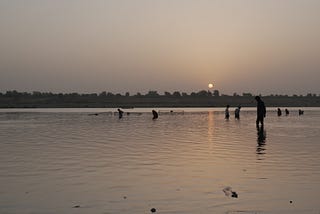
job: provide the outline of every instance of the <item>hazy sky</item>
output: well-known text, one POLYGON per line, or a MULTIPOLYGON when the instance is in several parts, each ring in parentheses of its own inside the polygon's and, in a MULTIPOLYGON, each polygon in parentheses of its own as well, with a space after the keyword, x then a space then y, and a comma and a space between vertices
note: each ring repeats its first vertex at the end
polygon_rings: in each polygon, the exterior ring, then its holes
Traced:
POLYGON ((49 0, 0 0, 0 92, 9 90, 30 91, 74 92, 88 93, 106 91, 123 93, 127 91, 132 93, 156 90, 160 93, 177 90, 188 92, 206 89, 209 82, 213 82, 216 89, 225 94, 248 92, 266 94, 305 94, 309 92, 320 94, 320 1, 314 0, 177 0, 49 0))

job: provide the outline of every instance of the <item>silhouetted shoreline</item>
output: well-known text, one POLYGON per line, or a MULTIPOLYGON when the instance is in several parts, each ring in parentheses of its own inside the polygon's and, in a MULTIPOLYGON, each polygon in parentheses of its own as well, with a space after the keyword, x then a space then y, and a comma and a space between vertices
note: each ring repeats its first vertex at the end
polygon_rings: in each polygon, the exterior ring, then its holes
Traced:
MULTIPOLYGON (((229 104, 232 107, 240 106, 245 107, 255 107, 256 105, 253 94, 245 93, 241 96, 236 94, 232 95, 219 95, 219 93, 213 93, 204 90, 196 93, 194 92, 190 94, 177 92, 171 93, 167 92, 163 95, 158 94, 156 91, 150 91, 144 95, 139 93, 130 96, 128 92, 124 95, 103 92, 99 94, 95 93, 89 94, 67 93, 64 94, 60 93, 56 94, 48 92, 37 92, 29 93, 25 92, 9 91, 5 93, 0 93, 0 108, 105 108, 115 108, 158 107, 224 107, 229 104)), ((289 107, 320 107, 320 96, 315 94, 309 94, 305 95, 295 95, 291 96, 285 95, 274 95, 262 96, 265 102, 267 107, 280 107, 284 106, 289 107)))

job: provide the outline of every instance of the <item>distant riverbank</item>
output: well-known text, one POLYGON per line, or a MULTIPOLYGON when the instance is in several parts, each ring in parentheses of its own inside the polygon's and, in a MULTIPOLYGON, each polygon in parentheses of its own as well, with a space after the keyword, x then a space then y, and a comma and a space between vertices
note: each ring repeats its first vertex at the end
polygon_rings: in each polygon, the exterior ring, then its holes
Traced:
MULTIPOLYGON (((231 96, 227 95, 215 96, 210 93, 193 93, 189 95, 182 93, 160 95, 156 93, 143 95, 139 94, 134 96, 115 94, 117 95, 103 93, 99 94, 76 94, 78 93, 67 94, 39 93, 8 93, 4 94, 0 94, 0 108, 116 108, 157 107, 225 107, 226 105, 235 106, 252 107, 257 105, 252 94, 241 96, 237 95, 231 96)), ((319 96, 309 94, 305 96, 295 96, 279 95, 261 96, 267 107, 280 107, 284 106, 289 107, 320 107, 320 96, 319 96)))

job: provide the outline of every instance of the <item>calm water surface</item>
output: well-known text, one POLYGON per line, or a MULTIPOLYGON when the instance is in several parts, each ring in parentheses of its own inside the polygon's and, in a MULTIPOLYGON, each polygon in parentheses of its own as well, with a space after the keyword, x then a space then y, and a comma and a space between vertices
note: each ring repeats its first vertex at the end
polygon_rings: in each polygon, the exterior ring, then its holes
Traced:
POLYGON ((120 119, 111 113, 116 109, 2 109, 0 113, 0 213, 38 214, 47 213, 95 213, 99 214, 120 213, 150 213, 151 208, 156 208, 158 213, 221 213, 225 214, 238 213, 320 213, 320 108, 305 108, 305 114, 298 117, 297 110, 292 108, 289 116, 276 117, 275 108, 268 111, 264 129, 257 130, 255 126, 255 108, 242 109, 240 121, 233 119, 233 111, 229 121, 225 121, 223 109, 201 109, 175 109, 173 114, 162 108, 158 120, 152 121, 151 109, 130 109, 131 114, 120 119), (238 193, 238 198, 227 197, 222 190, 228 186, 238 193), (95 112, 101 113, 95 116, 95 112))

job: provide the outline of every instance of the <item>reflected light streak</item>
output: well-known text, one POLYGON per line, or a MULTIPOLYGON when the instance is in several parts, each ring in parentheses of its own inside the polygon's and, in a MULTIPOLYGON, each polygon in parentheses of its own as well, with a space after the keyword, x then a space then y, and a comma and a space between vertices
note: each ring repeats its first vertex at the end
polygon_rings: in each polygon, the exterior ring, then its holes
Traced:
POLYGON ((208 136, 209 150, 212 151, 213 149, 213 140, 214 124, 214 113, 213 111, 209 111, 208 114, 208 136))

